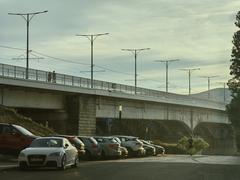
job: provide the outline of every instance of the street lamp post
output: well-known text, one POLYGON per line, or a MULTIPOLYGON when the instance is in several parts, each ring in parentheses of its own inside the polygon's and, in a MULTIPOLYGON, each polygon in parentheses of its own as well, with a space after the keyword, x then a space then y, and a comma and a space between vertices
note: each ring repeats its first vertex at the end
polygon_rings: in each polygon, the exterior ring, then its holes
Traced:
POLYGON ((189 72, 188 73, 189 85, 189 95, 191 95, 191 75, 192 71, 199 70, 201 69, 199 68, 188 68, 184 69, 180 69, 180 70, 189 72))
POLYGON ((208 99, 210 99, 210 88, 211 82, 211 78, 220 77, 218 76, 200 76, 203 78, 207 78, 208 84, 208 99))
POLYGON ((94 68, 93 59, 93 49, 94 41, 95 41, 97 37, 104 35, 108 35, 110 33, 100 33, 98 34, 92 34, 86 35, 78 34, 75 36, 81 36, 85 37, 89 39, 91 44, 91 88, 93 88, 93 66, 94 68))
POLYGON ((10 15, 18 15, 20 16, 26 21, 27 25, 27 40, 26 55, 26 79, 30 78, 29 77, 29 24, 31 20, 32 20, 34 16, 38 14, 46 13, 49 11, 45 10, 47 11, 36 12, 30 13, 7 13, 10 15))
POLYGON ((122 115, 122 105, 119 105, 119 121, 121 121, 122 115))
POLYGON ((136 95, 137 91, 137 57, 138 53, 139 53, 144 50, 150 50, 150 48, 143 48, 141 49, 122 49, 122 51, 129 51, 133 53, 134 54, 135 64, 135 90, 134 90, 136 95))
POLYGON ((170 60, 157 60, 154 62, 159 62, 167 64, 166 65, 166 92, 168 92, 168 87, 169 83, 168 78, 168 72, 169 64, 170 62, 181 61, 178 59, 174 59, 170 60))

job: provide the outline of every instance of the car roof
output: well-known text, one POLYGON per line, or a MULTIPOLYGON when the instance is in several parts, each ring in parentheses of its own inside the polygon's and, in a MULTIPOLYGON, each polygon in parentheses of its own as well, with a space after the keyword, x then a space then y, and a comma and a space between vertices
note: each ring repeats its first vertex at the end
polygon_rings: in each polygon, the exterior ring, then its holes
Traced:
POLYGON ((67 139, 63 137, 49 136, 47 137, 39 137, 35 139, 52 139, 50 138, 65 140, 63 139, 67 139))
POLYGON ((70 138, 74 138, 78 136, 73 135, 54 135, 54 137, 59 137, 70 138))
POLYGON ((139 137, 132 136, 120 135, 115 135, 112 137, 117 137, 130 138, 137 138, 139 137))

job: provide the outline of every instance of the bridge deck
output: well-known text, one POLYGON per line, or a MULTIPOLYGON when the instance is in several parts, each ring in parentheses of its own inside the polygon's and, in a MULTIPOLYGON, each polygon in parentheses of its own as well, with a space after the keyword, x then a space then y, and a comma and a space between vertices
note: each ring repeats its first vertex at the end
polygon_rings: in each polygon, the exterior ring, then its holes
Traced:
POLYGON ((160 91, 149 89, 137 87, 137 92, 135 95, 135 87, 126 85, 103 81, 95 80, 93 82, 93 89, 90 88, 91 84, 91 80, 87 78, 79 77, 56 73, 56 82, 49 82, 48 75, 49 72, 40 70, 33 69, 29 69, 29 77, 30 78, 26 79, 26 68, 22 67, 9 65, 5 64, 0 64, 0 84, 29 87, 43 89, 55 90, 60 91, 81 93, 123 98, 140 100, 173 104, 204 108, 220 110, 225 112, 225 105, 224 103, 192 97, 187 95, 181 95, 172 93, 168 93, 160 91))

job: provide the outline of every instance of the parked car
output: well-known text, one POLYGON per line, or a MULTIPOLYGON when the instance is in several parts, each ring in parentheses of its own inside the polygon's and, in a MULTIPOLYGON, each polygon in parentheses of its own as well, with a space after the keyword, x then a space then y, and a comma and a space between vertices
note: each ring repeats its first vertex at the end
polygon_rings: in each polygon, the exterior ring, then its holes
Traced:
POLYGON ((86 159, 88 159, 99 158, 101 154, 101 150, 100 146, 96 140, 92 137, 84 136, 78 136, 79 139, 84 143, 86 152, 85 155, 86 159))
POLYGON ((112 137, 120 144, 121 156, 122 158, 126 158, 128 156, 128 152, 127 148, 126 148, 122 146, 121 147, 121 142, 119 138, 115 137, 112 137))
POLYGON ((120 145, 114 138, 110 137, 103 137, 97 136, 93 138, 97 140, 96 141, 100 144, 101 150, 101 156, 103 159, 107 157, 121 157, 121 154, 120 145))
POLYGON ((144 141, 147 143, 152 146, 156 148, 156 155, 160 154, 164 155, 165 153, 165 148, 159 145, 154 144, 150 141, 144 141))
POLYGON ((69 140, 72 145, 76 147, 78 151, 78 155, 79 159, 82 159, 84 156, 86 152, 85 150, 85 146, 83 142, 76 136, 66 135, 56 135, 56 137, 63 137, 69 140))
POLYGON ((4 123, 0 123, 0 153, 12 153, 17 154, 23 149, 29 146, 34 139, 38 137, 36 136, 29 131, 23 127, 18 125, 4 123))
POLYGON ((117 135, 113 136, 119 138, 121 142, 121 146, 125 147, 126 149, 127 147, 128 153, 131 156, 141 156, 145 155, 145 149, 143 147, 143 143, 136 137, 130 136, 117 135))
POLYGON ((144 148, 146 152, 145 153, 146 156, 152 156, 156 155, 156 148, 153 146, 147 143, 145 143, 147 142, 143 140, 139 140, 143 143, 143 148, 144 148))
POLYGON ((20 169, 25 169, 29 167, 55 167, 64 170, 67 166, 72 166, 76 167, 78 164, 78 152, 76 148, 65 138, 59 137, 41 137, 34 140, 29 147, 21 151, 18 158, 18 161, 20 169))

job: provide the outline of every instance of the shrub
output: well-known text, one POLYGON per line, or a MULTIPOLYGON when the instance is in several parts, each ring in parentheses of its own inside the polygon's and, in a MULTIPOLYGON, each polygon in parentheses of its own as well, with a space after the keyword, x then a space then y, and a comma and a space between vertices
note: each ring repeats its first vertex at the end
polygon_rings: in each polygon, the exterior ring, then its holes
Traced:
POLYGON ((203 152, 201 151, 209 147, 209 144, 201 138, 198 137, 194 138, 190 137, 190 138, 185 136, 179 140, 177 146, 180 149, 184 151, 188 154, 193 155, 199 153, 203 152))

